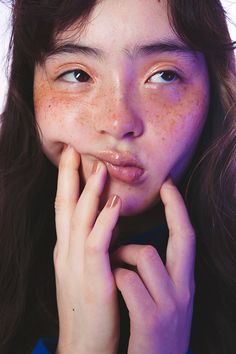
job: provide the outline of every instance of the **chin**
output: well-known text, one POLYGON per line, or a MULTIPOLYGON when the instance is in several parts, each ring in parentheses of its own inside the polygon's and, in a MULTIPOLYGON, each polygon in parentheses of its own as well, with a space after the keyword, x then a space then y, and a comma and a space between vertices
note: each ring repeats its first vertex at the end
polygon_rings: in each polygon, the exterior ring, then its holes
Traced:
POLYGON ((158 203, 160 202, 160 197, 159 195, 154 198, 156 199, 148 200, 138 200, 135 202, 136 201, 126 202, 122 203, 122 207, 120 213, 121 216, 132 216, 144 213, 148 210, 150 209, 158 203))
POLYGON ((133 192, 134 193, 127 194, 127 190, 126 193, 122 193, 122 191, 115 191, 111 190, 110 193, 104 193, 102 196, 101 201, 101 205, 99 206, 103 207, 110 196, 115 194, 119 196, 121 200, 121 205, 120 216, 132 216, 143 213, 144 212, 157 202, 158 197, 157 197, 153 200, 151 200, 147 199, 147 196, 140 195, 136 195, 138 194, 133 192))
POLYGON ((130 216, 134 215, 139 214, 145 211, 148 207, 147 205, 143 205, 143 203, 136 202, 134 201, 130 202, 124 201, 122 199, 122 204, 120 212, 120 216, 130 216))

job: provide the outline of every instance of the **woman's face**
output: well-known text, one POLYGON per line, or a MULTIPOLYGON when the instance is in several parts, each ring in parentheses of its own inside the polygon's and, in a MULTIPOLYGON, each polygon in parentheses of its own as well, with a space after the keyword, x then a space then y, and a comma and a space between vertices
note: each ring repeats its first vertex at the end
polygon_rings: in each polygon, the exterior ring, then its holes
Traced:
POLYGON ((98 159, 104 161, 108 169, 107 183, 103 195, 104 202, 110 194, 118 194, 122 201, 122 216, 140 213, 158 201, 160 188, 164 180, 170 175, 176 181, 181 177, 193 154, 208 112, 209 92, 208 74, 203 55, 192 51, 174 35, 168 20, 165 1, 149 0, 104 0, 95 7, 86 26, 80 34, 75 26, 57 36, 58 49, 47 58, 44 65, 35 67, 34 98, 36 118, 42 134, 42 141, 44 152, 53 163, 58 165, 64 144, 71 144, 81 155, 81 168, 80 173, 84 182, 89 178, 94 160, 98 159))

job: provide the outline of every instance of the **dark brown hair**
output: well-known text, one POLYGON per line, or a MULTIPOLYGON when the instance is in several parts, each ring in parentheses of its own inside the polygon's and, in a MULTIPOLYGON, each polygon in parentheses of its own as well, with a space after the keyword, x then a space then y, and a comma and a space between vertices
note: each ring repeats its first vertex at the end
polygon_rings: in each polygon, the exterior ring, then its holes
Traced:
MULTIPOLYGON (((1 118, 0 155, 0 317, 0 353, 30 352, 39 337, 58 334, 58 322, 56 305, 53 260, 52 256, 56 238, 54 220, 54 203, 57 173, 56 169, 43 155, 34 114, 33 93, 34 68, 36 63, 42 63, 47 55, 53 48, 55 35, 80 19, 83 26, 98 0, 13 0, 12 4, 13 10, 10 50, 12 60, 10 68, 9 88, 5 108, 1 118)), ((219 0, 167 0, 170 21, 177 35, 194 50, 202 52, 205 56, 209 71, 211 87, 211 98, 208 119, 195 156, 181 186, 197 236, 196 292, 191 344, 194 354, 234 354, 236 349, 236 227, 235 223, 236 177, 236 87, 233 51, 234 45, 230 39, 225 19, 224 11, 219 0)))

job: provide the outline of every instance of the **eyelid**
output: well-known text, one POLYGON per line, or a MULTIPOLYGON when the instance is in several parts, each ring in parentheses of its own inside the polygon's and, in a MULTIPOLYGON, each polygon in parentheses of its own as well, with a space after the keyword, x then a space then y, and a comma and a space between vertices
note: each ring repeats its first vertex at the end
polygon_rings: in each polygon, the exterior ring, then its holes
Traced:
POLYGON ((75 71, 75 70, 79 70, 77 69, 73 69, 71 70, 63 71, 63 72, 58 75, 57 74, 57 79, 58 79, 65 75, 75 71))
POLYGON ((92 77, 96 76, 96 72, 85 64, 81 62, 73 61, 70 62, 68 61, 69 62, 59 63, 61 65, 57 65, 57 68, 53 69, 55 78, 59 78, 64 75, 68 73, 70 73, 74 71, 79 70, 85 71, 88 75, 92 77))
MULTIPOLYGON (((146 83, 150 83, 152 84, 149 80, 154 76, 158 74, 159 73, 168 72, 172 72, 176 75, 176 79, 178 79, 183 80, 184 78, 183 77, 176 68, 162 68, 160 69, 158 68, 150 74, 146 80, 146 83)), ((92 76, 89 73, 85 68, 77 67, 67 70, 64 71, 56 76, 56 80, 58 80, 62 78, 64 76, 68 74, 70 74, 76 71, 84 71, 92 80, 92 76)), ((68 81, 64 80, 66 81, 64 82, 70 82, 68 81)), ((174 82, 177 80, 173 81, 174 82)), ((171 84, 171 81, 170 82, 171 84)))
MULTIPOLYGON (((183 71, 176 68, 171 67, 166 67, 164 68, 159 68, 155 70, 150 74, 146 80, 146 83, 154 84, 156 84, 149 81, 151 78, 157 74, 162 73, 171 72, 175 74, 176 76, 176 77, 175 83, 177 79, 178 80, 184 81, 185 78, 183 73, 181 72, 183 71)), ((171 83, 171 82, 172 81, 168 82, 171 83)))
POLYGON ((73 69, 72 69, 64 71, 57 76, 57 78, 60 78, 65 75, 68 74, 72 73, 76 71, 83 71, 90 76, 91 76, 85 69, 79 68, 75 68, 73 69))

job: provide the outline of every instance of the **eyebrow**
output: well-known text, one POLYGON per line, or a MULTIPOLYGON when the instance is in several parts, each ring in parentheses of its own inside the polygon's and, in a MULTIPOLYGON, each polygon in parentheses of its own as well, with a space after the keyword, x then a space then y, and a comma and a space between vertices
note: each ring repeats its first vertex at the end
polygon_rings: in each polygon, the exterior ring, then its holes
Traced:
MULTIPOLYGON (((134 59, 137 57, 149 56, 150 55, 157 54, 175 52, 173 53, 188 54, 193 56, 197 55, 195 51, 183 43, 177 41, 171 40, 165 40, 152 43, 142 44, 136 44, 132 49, 124 48, 123 51, 129 58, 134 59)), ((88 56, 94 57, 102 61, 106 57, 106 53, 101 49, 95 47, 91 47, 71 42, 65 42, 57 45, 50 51, 46 57, 49 58, 52 56, 67 54, 71 54, 78 55, 82 54, 88 56)))

